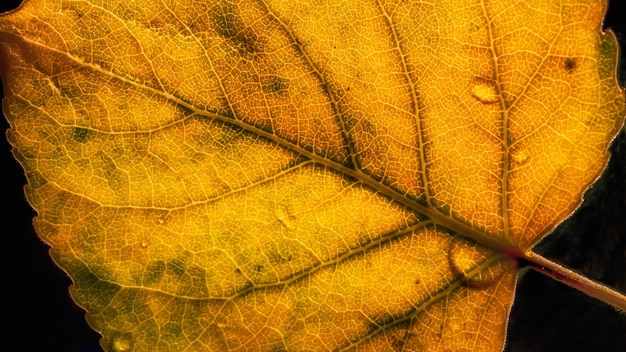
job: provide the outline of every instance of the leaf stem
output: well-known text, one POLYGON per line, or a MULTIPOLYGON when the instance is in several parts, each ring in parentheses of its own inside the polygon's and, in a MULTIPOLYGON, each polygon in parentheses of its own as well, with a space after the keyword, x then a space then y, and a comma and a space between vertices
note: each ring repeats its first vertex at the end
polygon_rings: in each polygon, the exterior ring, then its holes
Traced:
POLYGON ((546 258, 531 251, 529 251, 521 258, 525 260, 530 268, 582 292, 590 296, 600 300, 614 307, 621 312, 626 312, 626 295, 600 283, 594 281, 580 274, 546 258))

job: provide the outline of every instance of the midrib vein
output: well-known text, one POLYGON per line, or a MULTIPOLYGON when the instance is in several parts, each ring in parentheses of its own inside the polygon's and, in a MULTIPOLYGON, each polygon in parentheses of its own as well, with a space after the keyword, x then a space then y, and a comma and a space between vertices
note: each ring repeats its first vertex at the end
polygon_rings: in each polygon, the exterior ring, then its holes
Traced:
MULTIPOLYGON (((326 159, 299 145, 285 140, 271 133, 240 120, 236 120, 213 112, 202 110, 170 93, 162 91, 106 70, 100 66, 89 63, 68 53, 16 35, 12 33, 7 33, 28 43, 65 56, 77 64, 140 89, 162 97, 188 109, 198 115, 206 116, 211 119, 236 126, 262 137, 286 149, 299 154, 311 160, 315 163, 354 179, 378 193, 407 208, 430 219, 434 224, 439 225, 494 250, 508 255, 513 258, 523 257, 522 251, 511 244, 497 238, 443 213, 438 210, 419 203, 417 200, 409 198, 399 191, 381 183, 359 169, 352 169, 338 162, 326 159)), ((178 121, 184 121, 190 115, 178 121)))

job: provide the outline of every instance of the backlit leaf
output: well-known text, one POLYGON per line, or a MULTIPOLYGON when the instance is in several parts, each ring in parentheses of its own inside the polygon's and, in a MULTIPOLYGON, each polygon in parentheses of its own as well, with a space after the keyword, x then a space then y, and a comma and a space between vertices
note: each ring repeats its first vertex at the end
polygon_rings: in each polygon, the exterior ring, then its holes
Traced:
POLYGON ((582 193, 601 171, 608 157, 607 145, 624 121, 624 95, 615 80, 616 43, 613 35, 601 33, 603 4, 379 1, 267 1, 225 2, 29 1, 18 11, 1 17, 2 75, 7 84, 4 108, 12 126, 9 138, 30 182, 26 194, 39 215, 34 223, 40 236, 52 246, 52 257, 74 278, 73 297, 87 309, 89 323, 104 335, 103 346, 110 351, 281 350, 501 350, 517 275, 517 260, 579 205, 582 193))

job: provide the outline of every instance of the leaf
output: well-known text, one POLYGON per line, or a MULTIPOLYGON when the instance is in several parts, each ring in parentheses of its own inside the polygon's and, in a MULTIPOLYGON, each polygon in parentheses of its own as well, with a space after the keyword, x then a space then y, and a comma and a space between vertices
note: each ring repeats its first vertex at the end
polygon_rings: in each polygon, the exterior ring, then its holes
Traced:
POLYGON ((93 4, 78 2, 42 5, 32 2, 0 21, 8 96, 4 106, 12 126, 9 137, 29 179, 28 198, 39 214, 35 225, 58 264, 73 276, 73 297, 88 310, 90 324, 104 335, 103 347, 110 350, 303 349, 501 349, 517 274, 516 261, 578 205, 582 193, 606 164, 608 144, 624 117, 623 93, 615 81, 616 47, 613 36, 600 34, 602 6, 475 4, 454 10, 447 5, 358 3, 311 5, 291 3, 194 4, 194 10, 175 4, 160 9, 149 3, 93 4))

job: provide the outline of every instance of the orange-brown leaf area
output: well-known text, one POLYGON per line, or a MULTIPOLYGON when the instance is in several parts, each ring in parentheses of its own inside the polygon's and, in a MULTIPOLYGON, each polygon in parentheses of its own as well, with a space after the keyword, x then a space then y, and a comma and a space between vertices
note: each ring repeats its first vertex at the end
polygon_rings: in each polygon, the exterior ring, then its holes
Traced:
POLYGON ((112 351, 394 351, 501 350, 518 271, 513 256, 527 251, 580 203, 581 195, 606 164, 608 144, 624 120, 624 96, 615 79, 617 45, 613 35, 600 32, 605 4, 582 3, 418 1, 160 1, 32 1, 0 19, 3 81, 7 84, 3 107, 12 126, 8 136, 28 177, 27 197, 38 214, 34 227, 51 248, 52 257, 73 278, 72 297, 87 310, 89 323, 103 335, 103 348, 112 351))

